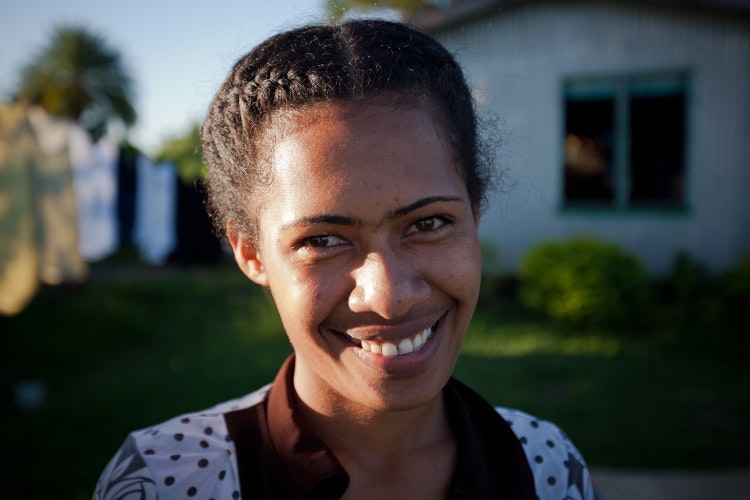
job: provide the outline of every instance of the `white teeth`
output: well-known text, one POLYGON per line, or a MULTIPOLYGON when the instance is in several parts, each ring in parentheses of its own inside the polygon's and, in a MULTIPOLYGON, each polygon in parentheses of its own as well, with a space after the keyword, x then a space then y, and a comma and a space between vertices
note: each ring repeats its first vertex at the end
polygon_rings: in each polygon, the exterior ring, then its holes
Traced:
POLYGON ((382 355, 386 357, 396 356, 398 355, 398 351, 397 347, 393 344, 388 342, 382 344, 381 348, 382 355))
POLYGON ((364 351, 375 353, 387 357, 407 354, 418 351, 424 346, 431 337, 433 333, 433 328, 428 328, 412 337, 401 340, 398 344, 391 342, 379 342, 375 340, 366 340, 356 341, 364 351))
POLYGON ((417 334, 414 338, 412 342, 413 342, 413 348, 415 351, 420 349, 424 344, 423 335, 421 334, 417 334))
POLYGON ((376 353, 381 353, 381 345, 375 342, 368 341, 366 340, 362 340, 361 343, 361 347, 366 351, 368 351, 376 353))
POLYGON ((413 352, 414 350, 414 346, 411 340, 409 339, 404 339, 399 343, 398 347, 398 351, 399 355, 407 354, 413 352))

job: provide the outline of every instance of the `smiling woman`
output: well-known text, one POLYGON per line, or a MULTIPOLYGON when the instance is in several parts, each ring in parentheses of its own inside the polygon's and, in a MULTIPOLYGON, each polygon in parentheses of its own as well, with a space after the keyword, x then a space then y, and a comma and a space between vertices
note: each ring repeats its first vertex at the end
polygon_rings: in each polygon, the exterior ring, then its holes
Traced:
POLYGON ((421 407, 428 402, 440 405, 438 395, 450 376, 477 300, 480 277, 480 249, 477 233, 477 220, 463 182, 428 111, 421 107, 397 109, 385 102, 364 104, 322 103, 307 111, 318 116, 314 124, 290 132, 277 143, 270 167, 274 180, 261 197, 257 225, 260 230, 256 243, 240 234, 229 238, 241 269, 256 283, 269 287, 296 354, 295 387, 297 395, 318 414, 330 415, 340 409, 369 421, 373 412, 421 407), (447 271, 444 262, 453 263, 447 271))
POLYGON ((294 351, 272 384, 245 397, 131 434, 101 477, 94 498, 120 498, 129 491, 141 498, 482 498, 594 498, 583 458, 557 427, 516 411, 495 408, 451 376, 479 296, 481 255, 477 229, 489 175, 481 163, 473 105, 460 68, 444 48, 425 35, 402 24, 380 21, 356 21, 338 25, 301 28, 270 38, 239 61, 216 96, 202 130, 212 210, 217 227, 225 231, 239 268, 250 280, 270 290, 294 351))

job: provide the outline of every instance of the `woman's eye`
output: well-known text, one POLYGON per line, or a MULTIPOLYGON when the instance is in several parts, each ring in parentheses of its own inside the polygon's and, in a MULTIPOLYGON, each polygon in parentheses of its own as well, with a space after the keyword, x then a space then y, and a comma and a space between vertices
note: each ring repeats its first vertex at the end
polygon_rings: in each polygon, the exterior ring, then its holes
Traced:
POLYGON ((418 233, 431 232, 435 231, 446 224, 447 222, 445 218, 437 216, 422 219, 416 222, 409 228, 408 233, 418 233))
POLYGON ((321 235, 305 238, 301 243, 300 247, 306 247, 318 249, 323 249, 332 247, 346 243, 345 240, 337 236, 324 234, 325 235, 321 235))

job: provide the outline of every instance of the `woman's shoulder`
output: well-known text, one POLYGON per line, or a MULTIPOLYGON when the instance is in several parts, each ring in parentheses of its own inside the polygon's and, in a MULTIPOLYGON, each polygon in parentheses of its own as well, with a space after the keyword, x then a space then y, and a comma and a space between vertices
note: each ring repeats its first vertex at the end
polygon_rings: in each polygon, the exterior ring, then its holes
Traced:
POLYGON ((586 500, 595 498, 590 476, 584 458, 562 429, 553 423, 518 410, 502 407, 495 407, 496 411, 508 424, 522 445, 534 477, 538 496, 541 500, 566 498, 571 500, 582 499, 586 500))
POLYGON ((250 407, 263 401, 271 385, 237 399, 231 400, 202 411, 183 414, 153 426, 130 433, 120 448, 103 471, 97 484, 93 500, 127 497, 128 493, 140 492, 144 500, 160 498, 192 497, 239 498, 239 482, 236 476, 236 462, 234 445, 228 435, 224 414, 236 410, 250 407))

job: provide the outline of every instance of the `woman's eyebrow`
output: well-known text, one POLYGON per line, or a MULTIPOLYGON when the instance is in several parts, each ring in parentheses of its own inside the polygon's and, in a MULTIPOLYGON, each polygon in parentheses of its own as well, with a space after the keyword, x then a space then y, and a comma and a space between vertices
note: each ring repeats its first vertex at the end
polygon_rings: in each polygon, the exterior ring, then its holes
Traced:
MULTIPOLYGON (((281 231, 286 230, 294 227, 310 225, 325 224, 347 226, 355 226, 363 224, 363 221, 353 217, 331 214, 322 214, 309 217, 303 217, 282 225, 281 231)), ((385 220, 391 220, 399 218, 430 204, 441 202, 461 202, 465 200, 458 196, 433 196, 425 198, 419 200, 406 206, 396 209, 387 216, 385 220)))
POLYGON ((396 209, 389 215, 388 219, 395 219, 401 217, 430 204, 441 202, 460 202, 464 201, 463 198, 456 196, 434 196, 430 197, 424 198, 404 207, 396 209))
POLYGON ((305 226, 321 224, 341 225, 352 226, 360 224, 360 221, 352 217, 337 215, 315 215, 317 216, 305 217, 297 219, 282 225, 281 230, 285 230, 300 226, 305 226))

